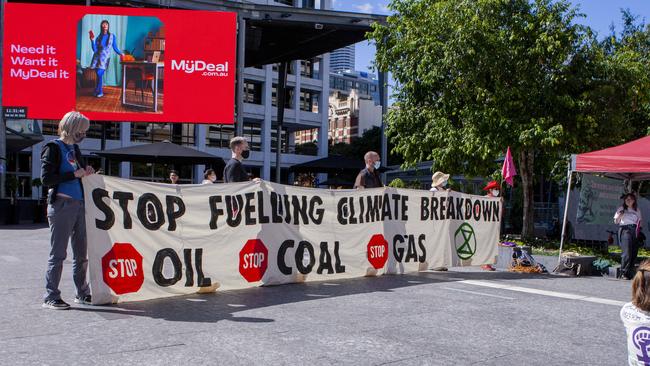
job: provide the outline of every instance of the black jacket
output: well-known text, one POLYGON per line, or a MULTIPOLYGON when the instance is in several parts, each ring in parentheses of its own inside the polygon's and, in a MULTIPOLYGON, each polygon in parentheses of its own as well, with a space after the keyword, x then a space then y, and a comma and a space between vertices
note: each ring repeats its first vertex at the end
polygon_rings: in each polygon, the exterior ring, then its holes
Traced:
POLYGON ((249 180, 247 172, 240 161, 232 157, 228 162, 224 168, 224 182, 226 183, 241 182, 245 182, 249 180))
MULTIPOLYGON (((52 188, 48 192, 47 204, 53 204, 56 199, 56 195, 58 190, 58 184, 76 179, 73 172, 60 173, 61 150, 56 141, 49 141, 43 148, 41 154, 41 179, 44 186, 52 188)), ((85 169, 86 163, 82 157, 81 152, 77 144, 74 144, 74 149, 77 160, 81 168, 85 169)), ((82 187, 82 194, 83 192, 83 185, 82 187)))

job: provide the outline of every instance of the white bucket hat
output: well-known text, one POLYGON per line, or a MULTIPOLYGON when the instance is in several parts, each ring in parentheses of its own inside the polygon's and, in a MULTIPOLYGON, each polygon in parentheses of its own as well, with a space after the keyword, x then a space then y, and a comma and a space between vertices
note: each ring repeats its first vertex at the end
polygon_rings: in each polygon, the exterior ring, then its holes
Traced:
POLYGON ((432 180, 431 187, 436 187, 440 185, 449 179, 450 175, 448 174, 443 173, 439 171, 436 171, 432 176, 432 180))

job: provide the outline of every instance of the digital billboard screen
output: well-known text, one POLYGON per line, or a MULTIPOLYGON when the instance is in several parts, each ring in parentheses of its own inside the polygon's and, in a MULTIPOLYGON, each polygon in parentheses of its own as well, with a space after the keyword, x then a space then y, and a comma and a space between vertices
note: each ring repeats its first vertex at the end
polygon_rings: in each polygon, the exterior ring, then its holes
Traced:
POLYGON ((234 123, 234 89, 236 65, 236 13, 224 12, 113 7, 77 6, 7 3, 5 10, 5 29, 3 49, 3 86, 2 105, 7 110, 17 110, 31 119, 58 119, 71 110, 81 111, 92 120, 210 123, 234 123))

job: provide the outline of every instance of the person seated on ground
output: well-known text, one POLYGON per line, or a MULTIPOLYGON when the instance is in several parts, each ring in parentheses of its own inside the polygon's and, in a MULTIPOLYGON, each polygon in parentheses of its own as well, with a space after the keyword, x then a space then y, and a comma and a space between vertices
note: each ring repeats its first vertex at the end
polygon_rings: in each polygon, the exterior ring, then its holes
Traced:
POLYGON ((201 184, 211 184, 215 183, 217 178, 216 176, 216 172, 212 169, 209 169, 204 172, 204 179, 201 184))
MULTIPOLYGON (((433 192, 442 192, 444 191, 448 192, 452 190, 449 188, 444 188, 447 186, 450 175, 439 171, 436 171, 432 176, 432 181, 430 191, 433 192)), ((440 266, 432 268, 433 271, 446 271, 449 269, 444 266, 440 266)))
MULTIPOLYGON (((483 191, 487 191, 486 197, 499 197, 500 193, 500 184, 496 181, 490 181, 483 189, 483 191)), ((481 266, 482 269, 489 271, 495 271, 494 265, 490 264, 486 264, 481 266)))
POLYGON ((364 160, 366 167, 360 171, 356 179, 354 184, 354 188, 358 189, 383 187, 384 186, 380 179, 379 174, 377 170, 380 166, 380 158, 379 154, 373 151, 368 151, 364 156, 364 160))
POLYGON ((436 171, 432 176, 432 180, 431 187, 430 191, 433 192, 451 191, 451 189, 449 188, 444 188, 447 186, 450 175, 439 171, 436 171))
POLYGON ((620 316, 626 330, 627 335, 628 365, 650 365, 650 292, 650 261, 646 260, 641 263, 638 270, 633 279, 632 284, 632 301, 624 304, 620 312, 620 316))

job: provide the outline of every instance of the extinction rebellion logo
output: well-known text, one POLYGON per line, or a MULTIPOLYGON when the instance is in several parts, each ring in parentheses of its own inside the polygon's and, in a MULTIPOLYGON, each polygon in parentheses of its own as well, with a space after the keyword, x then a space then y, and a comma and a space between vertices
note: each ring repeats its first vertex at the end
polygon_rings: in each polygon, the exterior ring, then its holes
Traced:
POLYGON ((471 258, 475 254, 476 250, 476 236, 473 227, 467 223, 463 223, 456 231, 454 235, 454 242, 456 249, 457 254, 460 259, 466 260, 471 258))
POLYGON ((216 64, 207 62, 202 60, 171 60, 171 69, 174 71, 183 71, 188 74, 199 73, 203 76, 218 77, 225 77, 229 75, 229 64, 228 62, 216 64))

